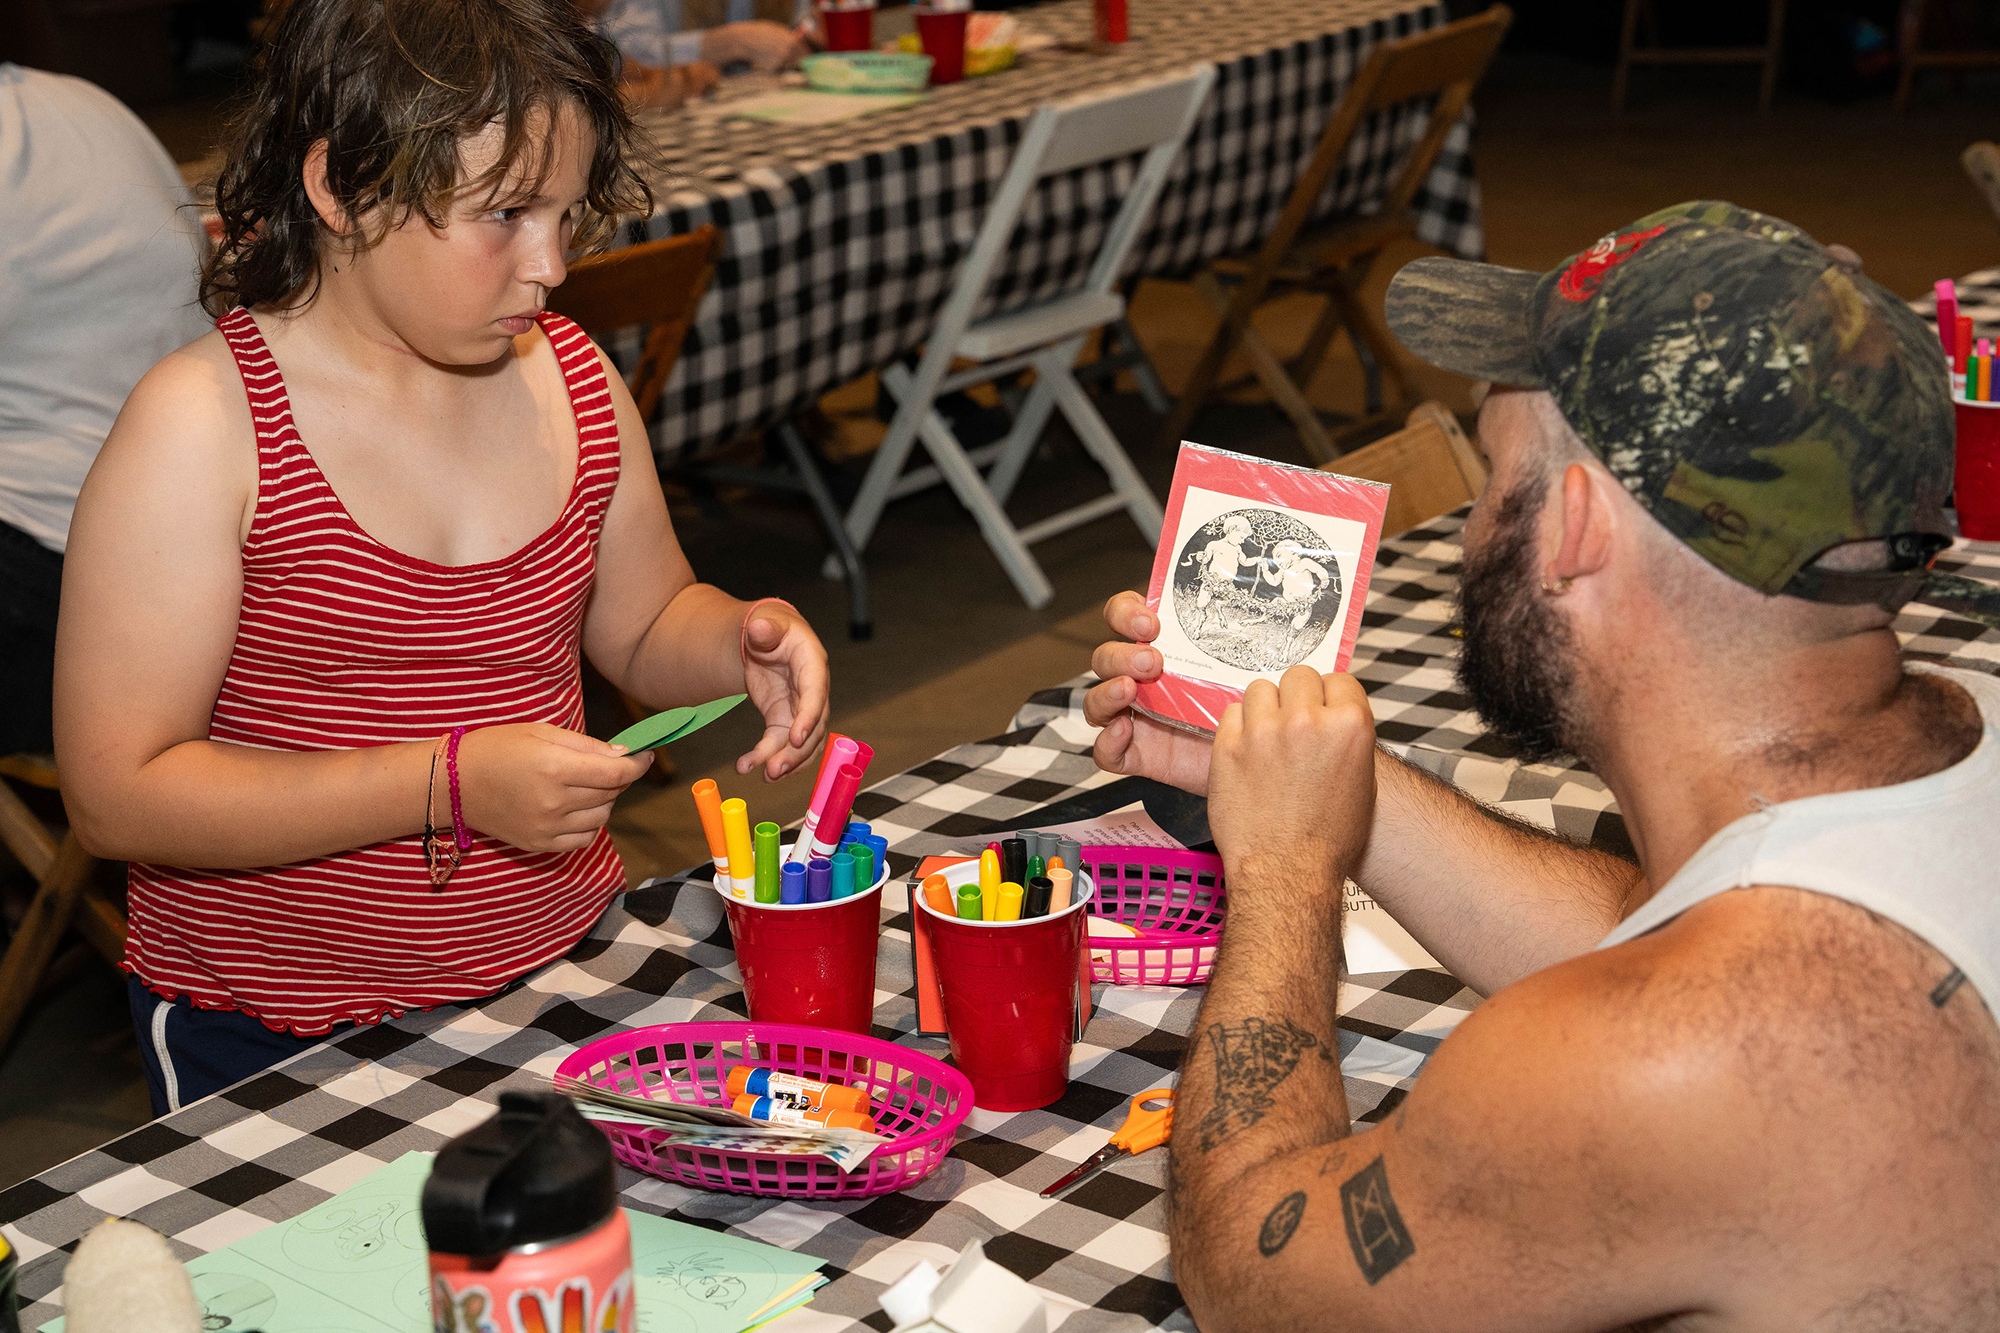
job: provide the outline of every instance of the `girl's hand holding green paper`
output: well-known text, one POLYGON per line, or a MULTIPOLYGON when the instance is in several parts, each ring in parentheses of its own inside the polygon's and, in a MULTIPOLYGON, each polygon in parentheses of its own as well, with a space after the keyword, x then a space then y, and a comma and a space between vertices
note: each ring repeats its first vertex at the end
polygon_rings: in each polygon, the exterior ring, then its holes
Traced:
MULTIPOLYGON (((651 754, 627 754, 616 745, 546 723, 496 725, 468 730, 460 744, 458 758, 463 809, 466 825, 527 852, 561 853, 587 846, 607 823, 614 799, 651 766, 651 754)), ((434 780, 432 808, 449 820, 448 778, 441 763, 434 780)))

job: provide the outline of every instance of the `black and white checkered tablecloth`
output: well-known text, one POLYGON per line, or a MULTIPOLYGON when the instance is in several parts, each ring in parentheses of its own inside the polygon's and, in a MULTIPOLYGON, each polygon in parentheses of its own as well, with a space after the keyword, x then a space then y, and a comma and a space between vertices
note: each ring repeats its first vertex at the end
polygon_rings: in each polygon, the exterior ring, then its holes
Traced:
MULTIPOLYGON (((1128 274, 1178 275, 1215 256, 1249 247, 1273 224, 1350 78, 1376 43, 1441 24, 1443 5, 1417 0, 1130 0, 1132 39, 1110 55, 1048 51, 1013 70, 937 89, 921 104, 835 125, 803 127, 727 118, 720 105, 644 118, 669 167, 647 233, 657 238, 713 221, 726 233, 726 251, 666 390, 656 441, 666 456, 767 428, 822 394, 919 346, 1036 106, 1207 60, 1220 66, 1216 90, 1128 263, 1128 274)), ((1126 161, 1050 179, 1030 202, 999 274, 992 310, 1007 310, 1078 286, 1135 168, 1126 161)), ((1422 239, 1470 258, 1483 255, 1469 113, 1453 131, 1415 206, 1422 239)), ((1322 214, 1362 209, 1381 197, 1399 160, 1423 133, 1426 111, 1412 105, 1370 124, 1329 187, 1322 214)), ((1070 43, 1090 36, 1091 0, 1058 0, 1015 13, 1022 24, 1070 43)))
MULTIPOLYGON (((0 1222, 22 1257, 27 1329, 54 1317, 65 1252, 105 1215, 130 1216, 166 1234, 183 1257, 212 1250, 305 1210, 411 1149, 432 1149, 491 1114, 498 1089, 525 1085, 615 1026, 739 1017, 745 1009, 726 924, 710 889, 656 884, 626 894, 578 948, 513 991, 473 1007, 447 1007, 354 1033, 1 1193, 0 1222)), ((975 1111, 945 1164, 906 1192, 871 1200, 801 1203, 697 1192, 626 1172, 627 1204, 817 1255, 834 1281, 781 1325, 790 1333, 851 1328, 857 1319, 883 1329, 876 1298, 920 1258, 947 1261, 969 1237, 986 1238, 989 1254, 1042 1287, 1066 1330, 1192 1327, 1171 1278, 1164 1227, 1164 1153, 1128 1160, 1056 1202, 1036 1192, 1104 1143, 1132 1095, 1172 1077, 1199 1004, 1199 989, 1100 987, 1066 1097, 1049 1109, 1010 1115, 975 1111)), ((1353 669, 1369 691, 1383 738, 1475 795, 1499 803, 1546 801, 1561 831, 1613 847, 1625 844, 1623 825, 1600 781, 1576 768, 1520 765, 1484 736, 1452 679, 1451 596, 1457 580, 1459 516, 1382 543, 1353 669)), ((1077 681, 1036 694, 1003 737, 955 748, 862 794, 855 811, 891 840, 893 870, 906 874, 921 856, 962 848, 990 828, 1109 780, 1091 764, 1077 681)), ((1351 1110, 1366 1125, 1394 1109, 1430 1054, 1477 1000, 1439 970, 1353 977, 1341 993, 1340 1046, 1351 1110)), ((893 881, 885 896, 875 1033, 943 1056, 945 1043, 915 1039, 906 893, 893 881)), ((2000 635, 1947 614, 1914 607, 1897 622, 1910 654, 2000 673, 2000 635)), ((1944 557, 1953 567, 2000 579, 2000 545, 1959 547, 1944 557)))

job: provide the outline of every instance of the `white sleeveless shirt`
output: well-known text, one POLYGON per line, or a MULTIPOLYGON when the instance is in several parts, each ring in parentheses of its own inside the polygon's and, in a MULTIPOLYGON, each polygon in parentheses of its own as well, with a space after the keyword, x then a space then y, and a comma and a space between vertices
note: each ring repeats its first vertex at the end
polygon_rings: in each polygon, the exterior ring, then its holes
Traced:
POLYGON ((1981 740, 1965 759, 1932 775, 1896 785, 1820 795, 1775 804, 1738 819, 1719 831, 1653 896, 1596 946, 1607 949, 1656 929, 1702 901, 1732 889, 1761 885, 1813 891, 1854 903, 1904 926, 1952 961, 1995 1013, 2000 1013, 2000 679, 1980 672, 1913 665, 1909 669, 1938 675, 1962 687, 1977 704, 1984 722, 1981 740))

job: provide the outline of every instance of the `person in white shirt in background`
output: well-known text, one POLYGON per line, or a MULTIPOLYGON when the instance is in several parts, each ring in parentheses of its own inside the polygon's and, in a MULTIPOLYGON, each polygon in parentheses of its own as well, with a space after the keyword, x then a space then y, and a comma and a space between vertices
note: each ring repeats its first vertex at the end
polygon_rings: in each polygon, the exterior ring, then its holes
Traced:
POLYGON ((213 327, 195 300, 203 237, 186 188, 168 153, 140 120, 109 93, 79 79, 0 62, 0 753, 50 752, 53 655, 62 568, 71 514, 81 484, 129 391, 152 364, 213 327))
POLYGON ((703 95, 718 82, 721 69, 744 63, 759 73, 773 73, 795 64, 812 49, 807 38, 812 12, 811 0, 578 0, 579 9, 618 50, 622 61, 621 82, 630 100, 640 105, 671 108, 703 95))

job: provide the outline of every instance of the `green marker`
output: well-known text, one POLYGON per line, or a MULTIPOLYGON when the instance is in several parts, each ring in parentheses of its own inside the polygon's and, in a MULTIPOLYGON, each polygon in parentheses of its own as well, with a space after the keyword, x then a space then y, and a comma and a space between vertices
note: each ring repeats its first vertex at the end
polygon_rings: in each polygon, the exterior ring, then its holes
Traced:
POLYGON ((1025 884, 1046 875, 1046 867, 1044 858, 1038 855, 1032 855, 1028 858, 1027 871, 1027 879, 1022 882, 1025 884))
POLYGON ((852 896, 856 890, 854 857, 844 851, 836 853, 831 859, 831 898, 837 900, 852 896))
POLYGON ((858 842, 851 845, 850 851, 855 865, 855 891, 863 891, 873 886, 876 876, 873 848, 865 843, 858 842))
POLYGON ((779 847, 780 829, 776 823, 767 821, 756 825, 754 831, 754 900, 759 903, 777 903, 781 900, 779 847))
POLYGON ((977 921, 982 919, 981 892, 977 882, 963 885, 957 890, 957 913, 960 919, 977 921))

